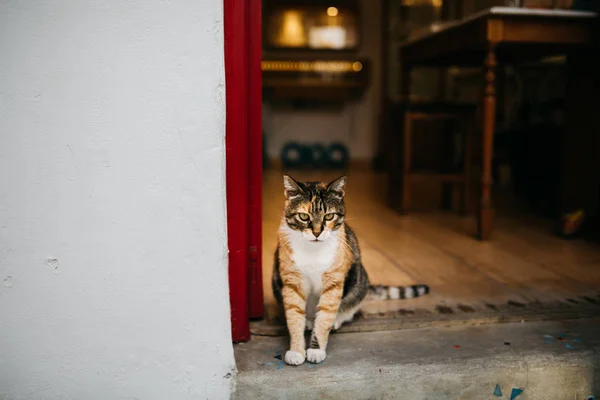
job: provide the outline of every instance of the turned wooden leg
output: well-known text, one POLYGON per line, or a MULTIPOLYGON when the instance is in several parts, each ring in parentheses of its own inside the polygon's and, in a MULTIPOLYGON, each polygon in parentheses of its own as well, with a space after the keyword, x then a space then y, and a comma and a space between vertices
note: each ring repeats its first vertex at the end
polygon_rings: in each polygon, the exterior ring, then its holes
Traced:
POLYGON ((389 206, 395 209, 399 209, 401 186, 401 153, 402 133, 401 128, 390 133, 389 146, 388 152, 389 158, 386 167, 387 168, 388 190, 387 196, 389 206))
POLYGON ((472 154, 472 146, 474 126, 473 115, 467 114, 464 125, 465 132, 464 143, 463 161, 464 163, 463 167, 464 181, 461 190, 460 208, 459 213, 463 215, 467 214, 470 209, 471 172, 472 154))
POLYGON ((442 182, 440 205, 442 210, 452 210, 455 184, 451 182, 442 182))
POLYGON ((402 151, 400 155, 401 158, 399 171, 393 173, 399 173, 399 188, 394 188, 398 193, 398 207, 401 212, 407 212, 410 207, 410 180, 408 176, 410 171, 411 141, 411 123, 409 115, 410 92, 411 76, 411 69, 410 65, 403 65, 401 76, 401 97, 404 104, 403 127, 401 145, 402 151))
POLYGON ((495 69, 497 64, 495 50, 495 44, 491 43, 489 47, 484 63, 484 88, 485 88, 482 111, 483 124, 482 135, 482 160, 481 189, 478 214, 478 235, 481 240, 488 240, 491 235, 494 216, 494 212, 491 194, 492 184, 492 168, 493 146, 495 122, 496 100, 495 85, 496 87, 496 74, 495 69))
POLYGON ((588 224, 594 225, 593 220, 599 217, 600 192, 598 186, 600 182, 600 140, 598 133, 600 129, 600 119, 596 118, 598 89, 600 85, 600 77, 597 72, 600 67, 600 54, 596 51, 587 51, 583 49, 573 49, 568 53, 567 75, 567 86, 565 106, 565 128, 563 136, 561 154, 562 159, 561 176, 560 207, 562 213, 571 213, 578 210, 583 210, 588 224))
POLYGON ((401 195, 401 203, 400 208, 402 213, 407 213, 410 208, 410 203, 411 197, 410 192, 411 188, 410 181, 411 159, 412 135, 412 120, 410 112, 406 111, 404 115, 403 143, 402 162, 402 172, 401 195))
MULTIPOLYGON (((456 173, 456 149, 454 137, 455 129, 459 123, 459 118, 456 118, 444 119, 444 125, 442 131, 441 144, 443 151, 440 158, 441 163, 440 168, 440 173, 456 173)), ((456 186, 456 182, 442 181, 441 186, 440 206, 442 210, 452 210, 454 198, 454 190, 456 186)))

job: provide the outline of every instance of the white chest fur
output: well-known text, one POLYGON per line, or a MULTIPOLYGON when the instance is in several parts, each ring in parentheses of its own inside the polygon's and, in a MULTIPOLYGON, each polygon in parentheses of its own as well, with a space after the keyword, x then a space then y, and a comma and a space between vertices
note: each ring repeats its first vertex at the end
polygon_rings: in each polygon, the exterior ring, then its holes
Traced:
POLYGON ((300 232, 291 229, 284 223, 280 229, 287 236, 292 252, 292 258, 296 268, 304 275, 304 288, 307 295, 307 301, 306 310, 308 319, 314 319, 317 305, 322 289, 322 276, 324 272, 331 268, 334 262, 340 241, 337 232, 332 232, 327 239, 321 242, 312 242, 300 232))

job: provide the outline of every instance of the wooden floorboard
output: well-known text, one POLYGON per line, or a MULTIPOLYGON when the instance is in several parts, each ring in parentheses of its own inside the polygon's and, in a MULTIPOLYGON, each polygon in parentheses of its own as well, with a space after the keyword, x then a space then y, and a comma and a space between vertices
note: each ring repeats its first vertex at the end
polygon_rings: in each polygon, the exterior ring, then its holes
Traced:
MULTIPOLYGON (((363 262, 372 283, 391 285, 429 284, 432 293, 419 299, 369 302, 363 306, 365 318, 414 313, 433 315, 462 312, 467 314, 492 310, 496 307, 526 307, 530 304, 562 304, 594 306, 600 287, 600 246, 579 240, 566 241, 552 234, 552 222, 510 209, 498 215, 492 241, 482 243, 474 238, 475 222, 473 217, 462 217, 450 212, 443 213, 438 210, 439 192, 436 188, 415 189, 416 210, 408 215, 400 215, 385 205, 385 176, 367 171, 350 171, 346 195, 348 224, 355 230, 361 247, 363 262)), ((270 285, 277 230, 281 220, 283 203, 282 172, 269 170, 264 173, 263 228, 263 277, 265 292, 266 322, 282 321, 270 285)), ((336 174, 321 172, 300 172, 291 175, 300 180, 336 179, 336 174)))

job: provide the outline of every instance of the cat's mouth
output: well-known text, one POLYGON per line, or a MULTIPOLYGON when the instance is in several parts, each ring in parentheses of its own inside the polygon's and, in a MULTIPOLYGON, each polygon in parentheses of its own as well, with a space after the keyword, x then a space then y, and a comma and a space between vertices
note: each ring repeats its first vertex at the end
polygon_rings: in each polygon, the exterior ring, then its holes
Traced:
POLYGON ((318 243, 322 242, 322 240, 316 239, 310 241, 313 242, 320 242, 318 243))

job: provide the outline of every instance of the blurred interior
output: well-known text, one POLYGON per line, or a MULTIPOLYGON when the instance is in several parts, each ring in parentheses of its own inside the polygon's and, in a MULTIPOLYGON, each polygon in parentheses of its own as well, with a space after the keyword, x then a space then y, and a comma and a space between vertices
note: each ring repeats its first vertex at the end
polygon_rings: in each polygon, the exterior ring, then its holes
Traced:
MULTIPOLYGON (((564 151, 565 135, 564 101, 566 91, 567 55, 558 54, 532 62, 516 63, 498 68, 496 115, 493 161, 493 191, 497 214, 492 241, 482 242, 474 238, 477 197, 473 192, 466 215, 457 214, 457 190, 444 193, 443 186, 435 182, 415 182, 411 212, 403 215, 389 205, 388 175, 393 164, 390 138, 402 131, 401 60, 398 49, 406 41, 497 6, 554 11, 584 9, 577 1, 543 0, 510 1, 488 0, 263 0, 263 162, 265 167, 263 189, 263 279, 267 322, 280 321, 270 287, 273 253, 283 204, 281 175, 284 170, 299 180, 330 179, 348 173, 348 222, 357 232, 363 251, 363 260, 373 283, 403 285, 422 282, 431 286, 432 294, 421 299, 366 304, 364 318, 429 314, 437 318, 451 314, 465 316, 485 312, 527 308, 531 304, 600 304, 600 248, 597 241, 600 183, 595 175, 583 176, 571 174, 564 151), (571 241, 559 235, 563 214, 585 208, 585 232, 571 241), (565 180, 583 182, 587 189, 581 191, 565 186, 565 180)), ((482 68, 415 68, 412 74, 410 102, 444 101, 480 106, 483 87, 482 68)), ((456 156, 456 127, 441 126, 439 121, 418 121, 412 143, 413 168, 431 170, 442 168, 443 161, 456 156)), ((480 180, 480 114, 476 116, 472 166, 474 193, 480 180)))

